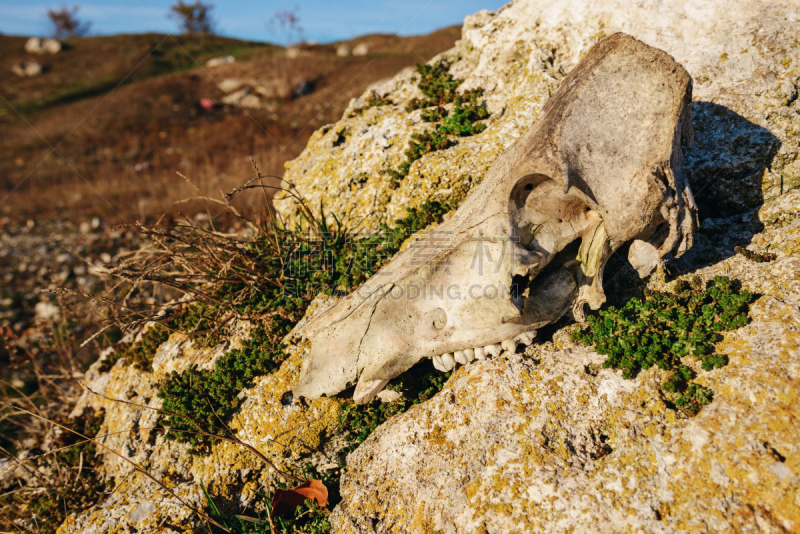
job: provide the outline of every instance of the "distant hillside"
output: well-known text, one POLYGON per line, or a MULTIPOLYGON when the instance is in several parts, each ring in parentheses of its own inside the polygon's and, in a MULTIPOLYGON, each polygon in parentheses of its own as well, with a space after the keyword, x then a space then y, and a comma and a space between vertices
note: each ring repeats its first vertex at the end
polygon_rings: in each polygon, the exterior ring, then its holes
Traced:
POLYGON ((368 85, 448 49, 461 36, 459 27, 449 27, 425 36, 368 35, 343 43, 352 48, 364 42, 368 47, 367 55, 338 57, 336 44, 299 46, 294 55, 277 46, 214 36, 124 35, 69 40, 60 54, 39 56, 24 53, 25 38, 0 36, 0 96, 0 142, 4 151, 0 161, 0 196, 9 197, 0 206, 0 217, 20 218, 57 216, 81 219, 97 215, 109 220, 128 221, 160 213, 175 201, 197 193, 175 174, 180 170, 205 194, 219 195, 253 176, 248 156, 254 156, 265 174, 282 175, 284 162, 297 156, 316 127, 338 120, 350 99, 361 94, 368 85), (221 103, 225 94, 218 85, 228 79, 282 80, 291 85, 305 81, 313 91, 302 96, 279 98, 263 109, 246 109, 221 103), (42 76, 22 79, 10 73, 11 66, 22 61, 38 61, 48 68, 42 76), (234 55, 235 63, 209 68, 204 64, 213 57, 234 55), (200 107, 201 98, 215 102, 211 110, 200 107))
MULTIPOLYGON (((0 36, 0 56, 3 60, 3 74, 0 78, 0 93, 19 111, 28 111, 102 94, 121 84, 128 84, 164 74, 188 70, 204 64, 211 57, 231 55, 241 61, 268 56, 281 48, 269 44, 238 40, 211 35, 165 35, 149 33, 82 38, 65 41, 63 52, 53 55, 38 56, 25 53, 24 47, 27 37, 0 36), (23 61, 38 61, 48 68, 46 75, 21 79, 7 74, 10 66, 23 61)), ((9 113, 5 106, 0 113, 9 113)))

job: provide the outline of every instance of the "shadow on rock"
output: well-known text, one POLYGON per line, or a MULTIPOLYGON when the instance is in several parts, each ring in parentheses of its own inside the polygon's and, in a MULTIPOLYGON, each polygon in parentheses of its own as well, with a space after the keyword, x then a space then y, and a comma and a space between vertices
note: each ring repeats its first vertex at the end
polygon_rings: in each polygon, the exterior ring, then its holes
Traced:
POLYGON ((684 168, 699 208, 700 219, 726 217, 747 212, 761 206, 763 202, 764 172, 771 164, 780 147, 780 142, 772 133, 723 106, 708 102, 694 102, 692 106, 694 137, 693 145, 684 150, 684 168))
MULTIPOLYGON (((771 185, 764 183, 765 175, 781 145, 777 137, 766 129, 748 120, 726 107, 708 102, 694 102, 692 106, 694 135, 694 142, 691 147, 684 147, 684 169, 698 205, 700 225, 694 246, 682 258, 669 260, 668 269, 672 276, 682 275, 723 260, 736 254, 735 246, 746 247, 755 235, 764 229, 755 212, 764 202, 763 191, 771 185)), ((605 270, 604 284, 610 305, 620 306, 633 297, 641 297, 646 281, 640 279, 627 260, 628 245, 624 245, 609 261, 605 270)))
POLYGON ((764 192, 772 185, 765 182, 768 170, 781 145, 780 141, 768 130, 748 120, 726 107, 708 102, 695 102, 692 107, 695 136, 693 145, 686 149, 684 157, 685 170, 699 208, 700 227, 694 247, 681 258, 671 263, 673 275, 685 274, 735 255, 737 246, 746 247, 755 235, 764 229, 756 213, 764 201, 764 192))

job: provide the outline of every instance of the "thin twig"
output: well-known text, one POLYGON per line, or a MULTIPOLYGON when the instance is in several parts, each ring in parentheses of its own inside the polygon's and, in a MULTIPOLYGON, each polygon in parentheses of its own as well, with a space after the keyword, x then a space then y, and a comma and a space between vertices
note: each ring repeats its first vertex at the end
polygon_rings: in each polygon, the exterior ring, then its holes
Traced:
MULTIPOLYGON (((127 458, 120 453, 101 443, 94 438, 90 438, 79 432, 55 421, 50 420, 26 410, 26 413, 36 418, 44 420, 84 439, 91 441, 96 445, 113 454, 129 464, 137 471, 157 484, 183 505, 197 515, 208 521, 227 532, 231 531, 200 510, 196 508, 180 497, 175 492, 138 464, 127 458)), ((6 402, 0 401, 1 405, 9 406, 6 402)))

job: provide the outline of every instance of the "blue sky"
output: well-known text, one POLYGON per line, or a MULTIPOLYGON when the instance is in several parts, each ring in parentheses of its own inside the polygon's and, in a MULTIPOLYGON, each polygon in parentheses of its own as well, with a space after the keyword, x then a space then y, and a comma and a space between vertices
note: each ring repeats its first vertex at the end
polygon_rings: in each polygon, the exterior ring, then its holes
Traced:
MULTIPOLYGON (((263 41, 284 42, 285 38, 275 26, 270 30, 269 25, 278 10, 294 10, 299 17, 304 37, 322 42, 346 39, 369 33, 395 33, 403 35, 424 34, 442 27, 461 23, 465 16, 483 9, 496 10, 507 2, 502 0, 355 0, 347 1, 303 0, 289 0, 285 3, 244 0, 224 2, 210 0, 214 7, 212 12, 220 34, 233 37, 263 41)), ((88 0, 84 1, 0 0, 0 33, 8 35, 47 35, 50 27, 46 14, 47 10, 65 5, 79 5, 79 19, 91 22, 91 35, 150 32, 177 32, 176 22, 168 17, 169 8, 176 0, 88 0)))

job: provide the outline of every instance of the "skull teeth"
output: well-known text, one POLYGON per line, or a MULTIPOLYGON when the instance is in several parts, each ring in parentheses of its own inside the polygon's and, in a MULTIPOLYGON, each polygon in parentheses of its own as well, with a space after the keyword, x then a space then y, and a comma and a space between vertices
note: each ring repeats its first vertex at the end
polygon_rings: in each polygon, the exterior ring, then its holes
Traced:
POLYGON ((536 330, 532 330, 523 333, 514 338, 514 339, 518 344, 529 345, 533 342, 533 340, 536 336, 536 330))
POLYGON ((442 360, 445 371, 450 371, 455 368, 456 361, 451 353, 447 353, 442 355, 442 360))
POLYGON ((492 344, 485 347, 484 346, 484 351, 488 358, 488 355, 492 355, 494 357, 498 357, 501 351, 501 347, 500 346, 496 344, 492 344))
POLYGON ((465 365, 476 360, 483 360, 490 356, 497 357, 503 351, 512 352, 516 352, 516 348, 519 344, 526 345, 530 345, 536 336, 536 331, 532 330, 523 333, 512 339, 503 340, 500 344, 494 344, 482 347, 471 348, 435 356, 431 359, 435 368, 442 372, 448 372, 454 369, 457 364, 465 365))

